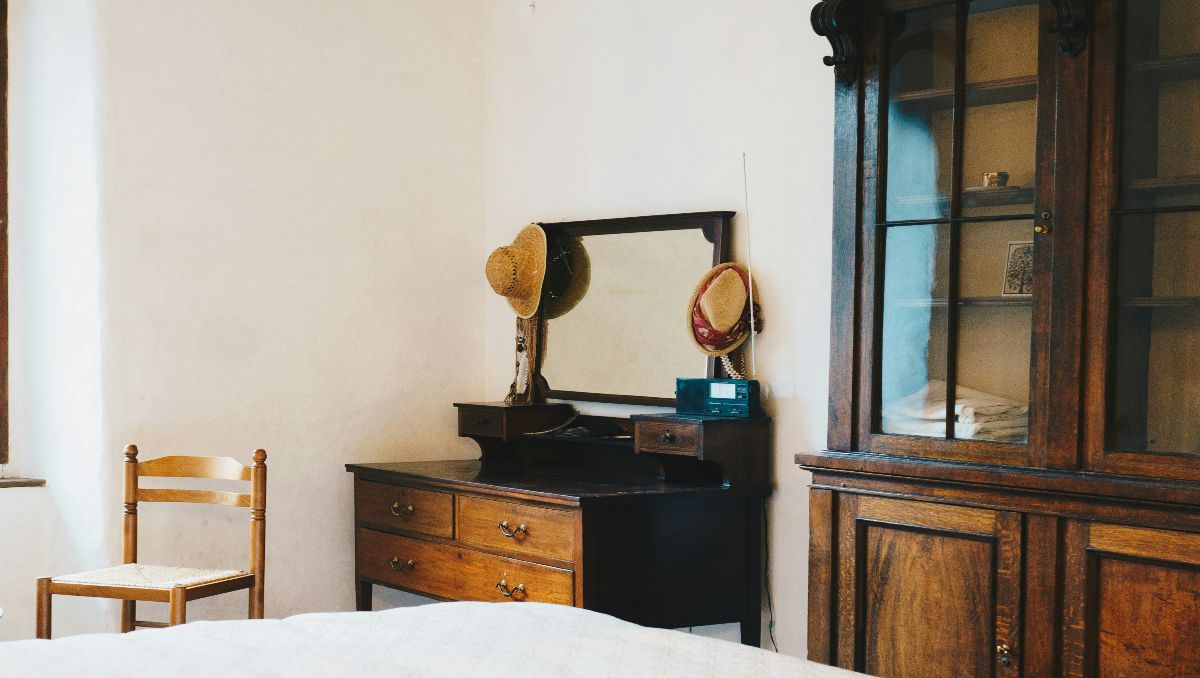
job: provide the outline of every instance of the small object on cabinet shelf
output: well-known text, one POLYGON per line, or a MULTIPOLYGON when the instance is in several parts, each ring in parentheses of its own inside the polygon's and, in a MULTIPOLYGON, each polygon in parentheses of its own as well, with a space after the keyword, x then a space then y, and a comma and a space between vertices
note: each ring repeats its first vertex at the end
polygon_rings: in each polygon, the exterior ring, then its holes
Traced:
POLYGON ((982 176, 983 181, 982 188, 999 188, 1008 186, 1009 176, 1008 172, 999 171, 995 172, 984 172, 982 176))
POLYGON ((1033 288, 1033 242, 1009 242, 1002 292, 1002 296, 1031 296, 1033 288))
POLYGON ((727 416, 746 418, 763 416, 758 382, 754 380, 736 379, 680 378, 676 379, 676 414, 727 416))

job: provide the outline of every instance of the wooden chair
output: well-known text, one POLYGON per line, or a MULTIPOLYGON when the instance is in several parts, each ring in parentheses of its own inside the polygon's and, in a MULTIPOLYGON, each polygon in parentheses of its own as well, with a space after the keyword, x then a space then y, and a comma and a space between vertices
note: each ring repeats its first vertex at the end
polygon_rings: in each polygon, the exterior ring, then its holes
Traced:
POLYGON ((51 600, 54 594, 122 599, 121 632, 130 632, 136 627, 162 627, 186 623, 186 606, 189 601, 237 590, 249 589, 249 619, 262 619, 264 614, 265 514, 266 502, 266 453, 263 449, 254 450, 252 468, 229 457, 168 456, 138 463, 135 444, 125 448, 124 527, 124 565, 71 575, 38 578, 37 583, 37 611, 36 632, 37 638, 51 638, 51 600), (146 565, 137 562, 137 519, 139 502, 175 502, 215 504, 251 509, 250 571, 205 569, 146 565), (250 494, 189 489, 140 489, 137 481, 142 476, 199 478, 250 481, 250 494), (135 620, 136 601, 165 602, 169 604, 169 624, 135 620))

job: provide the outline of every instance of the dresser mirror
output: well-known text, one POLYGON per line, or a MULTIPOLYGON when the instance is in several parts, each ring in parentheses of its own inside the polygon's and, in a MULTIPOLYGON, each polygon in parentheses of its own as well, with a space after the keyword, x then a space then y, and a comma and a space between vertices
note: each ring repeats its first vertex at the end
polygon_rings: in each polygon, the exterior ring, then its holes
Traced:
POLYGON ((549 261, 540 312, 544 325, 540 374, 548 386, 544 396, 556 399, 673 406, 675 378, 711 376, 716 366, 693 346, 687 335, 686 304, 696 284, 710 267, 728 260, 730 212, 702 213, 542 224, 549 238, 549 261))

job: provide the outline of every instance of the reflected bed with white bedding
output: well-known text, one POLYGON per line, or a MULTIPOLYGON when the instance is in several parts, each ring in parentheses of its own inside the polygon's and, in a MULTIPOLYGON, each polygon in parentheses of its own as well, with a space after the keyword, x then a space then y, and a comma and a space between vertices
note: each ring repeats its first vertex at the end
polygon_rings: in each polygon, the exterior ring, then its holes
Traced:
POLYGON ((454 602, 374 612, 304 614, 281 620, 202 621, 165 629, 0 643, 0 675, 9 676, 269 676, 484 676, 634 676, 841 677, 861 675, 729 642, 675 631, 646 628, 605 615, 565 606, 533 603, 505 604, 454 602))

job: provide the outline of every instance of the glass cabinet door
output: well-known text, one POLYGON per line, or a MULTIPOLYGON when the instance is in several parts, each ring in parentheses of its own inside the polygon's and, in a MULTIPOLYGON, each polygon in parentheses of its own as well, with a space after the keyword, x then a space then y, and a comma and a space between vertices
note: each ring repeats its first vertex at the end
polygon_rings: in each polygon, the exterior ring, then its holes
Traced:
POLYGON ((887 13, 879 29, 884 44, 879 78, 878 211, 874 216, 878 300, 874 320, 876 342, 871 422, 871 448, 877 451, 1026 464, 1028 439, 1034 298, 1039 295, 1035 275, 1035 204, 1038 158, 1038 62, 1041 3, 1036 0, 961 0, 914 7, 913 1, 883 3, 900 9, 887 13))
POLYGON ((1118 138, 1116 200, 1107 225, 1112 273, 1105 449, 1113 453, 1105 470, 1170 476, 1200 478, 1200 4, 1194 0, 1125 0, 1117 3, 1115 29, 1121 33, 1115 63, 1118 105, 1114 128, 1118 138))

